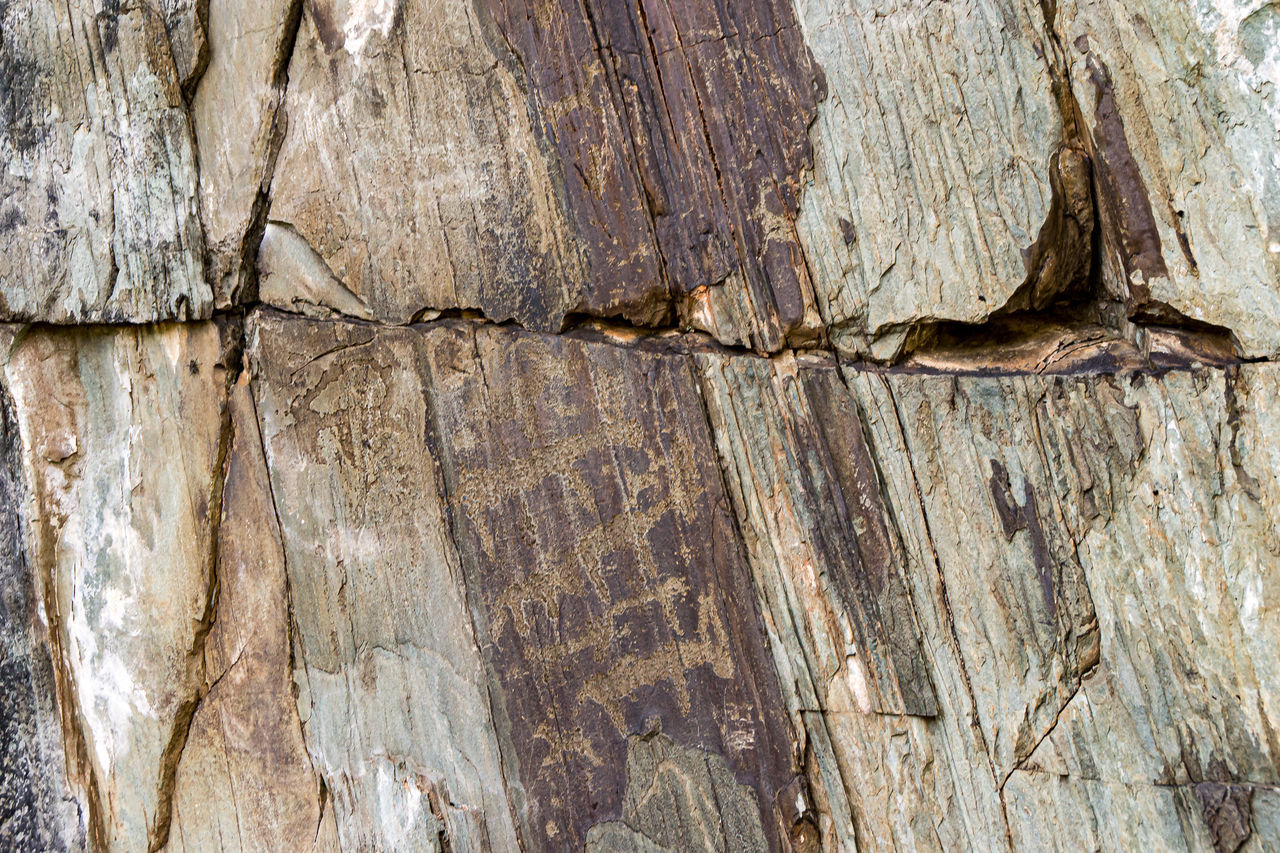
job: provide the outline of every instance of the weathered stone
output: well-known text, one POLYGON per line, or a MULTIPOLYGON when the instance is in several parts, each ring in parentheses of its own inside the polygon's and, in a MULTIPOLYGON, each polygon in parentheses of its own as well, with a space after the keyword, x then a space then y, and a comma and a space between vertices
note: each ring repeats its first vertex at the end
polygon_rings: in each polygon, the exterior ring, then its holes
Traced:
MULTIPOLYGON (((698 357, 709 415, 762 600, 765 623, 789 711, 806 740, 812 782, 822 793, 829 847, 855 849, 855 817, 836 750, 849 744, 839 739, 843 720, 873 713, 934 717, 940 712, 903 573, 907 567, 895 520, 887 512, 874 459, 870 454, 855 405, 834 365, 706 354, 698 357)), ((855 777, 876 779, 880 770, 855 777)), ((852 749, 858 759, 868 751, 852 749)))
POLYGON ((1110 275, 1118 292, 1129 291, 1132 312, 1159 317, 1175 312, 1200 322, 1224 326, 1236 335, 1246 356, 1280 354, 1280 13, 1269 0, 1238 2, 1171 0, 1064 0, 1057 4, 1057 26, 1070 61, 1071 84, 1094 150, 1110 275))
MULTIPOLYGON (((48 626, 40 611, 40 581, 26 559, 21 511, 24 498, 20 443, 8 394, 0 388, 0 848, 7 850, 86 850, 87 815, 66 784, 67 759, 56 701, 57 681, 49 653, 48 626)), ((10 335, 4 333, 0 340, 8 344, 10 335)))
MULTIPOLYGON (((209 44, 208 21, 210 10, 209 0, 158 0, 157 12, 162 16, 178 81, 184 92, 189 93, 204 72, 209 61, 209 44)), ((219 8, 214 16, 217 20, 223 10, 219 8)))
POLYGON ((1147 326, 1135 329, 1131 338, 1094 321, 1056 322, 1034 314, 994 318, 978 330, 959 324, 940 324, 913 334, 912 351, 899 364, 906 371, 929 373, 1088 375, 1184 368, 1194 364, 1225 366, 1239 363, 1234 341, 1226 334, 1173 327, 1147 326))
POLYGON ((191 101, 191 119, 199 156, 201 217, 208 246, 208 277, 220 306, 258 297, 249 287, 268 202, 267 195, 286 124, 282 112, 286 66, 293 48, 302 0, 274 0, 246 3, 235 0, 208 0, 208 64, 191 101))
MULTIPOLYGON (((1275 370, 1269 367, 1173 374, 1158 383, 1128 384, 1123 402, 1137 411, 1140 443, 1112 460, 1126 476, 1112 480, 1108 515, 1076 527, 1079 554, 1093 590, 1103 640, 1101 675, 1085 681, 1051 730, 1010 781, 1010 788, 1043 798, 1037 789, 1057 777, 1053 798, 1087 814, 1106 794, 1107 786, 1161 787, 1150 795, 1167 800, 1174 788, 1190 823, 1222 835, 1191 789, 1206 784, 1276 786, 1280 779, 1277 693, 1280 671, 1274 655, 1280 623, 1274 603, 1280 595, 1280 578, 1275 571, 1280 544, 1276 537, 1280 435, 1271 414, 1280 386, 1275 370)), ((1139 828, 1120 813, 1103 827, 1126 847, 1139 840, 1139 828)), ((1086 458, 1097 451, 1086 441, 1077 452, 1086 458)), ((1020 831, 1039 839, 1039 832, 1024 824, 1020 831)))
POLYGON ((1252 832, 1240 849, 1249 853, 1265 850, 1275 846, 1276 839, 1280 839, 1280 789, 1261 786, 1254 786, 1250 808, 1251 814, 1252 832))
POLYGON ((623 821, 598 823, 587 833, 587 853, 674 851, 713 853, 730 850, 765 850, 768 845, 751 789, 737 783, 722 757, 680 746, 662 734, 631 737, 628 741, 623 821))
MULTIPOLYGON (((1053 385, 1051 379, 1015 377, 997 380, 886 376, 846 373, 872 428, 872 445, 882 468, 897 469, 893 479, 914 486, 891 498, 901 528, 909 529, 921 562, 935 561, 943 585, 944 604, 987 748, 997 773, 1007 773, 1034 745, 1089 668, 1097 663, 1098 634, 1090 588, 1063 516, 1087 509, 1072 507, 1069 475, 1043 462, 1066 457, 1078 431, 1093 432, 1126 427, 1125 414, 1106 382, 1053 385), (887 448, 902 446, 895 462, 886 461, 887 448)), ((1100 476, 1103 460, 1079 473, 1080 478, 1100 476)), ((1115 441, 1133 438, 1123 430, 1115 441)))
MULTIPOLYGON (((251 356, 300 640, 299 699, 309 750, 335 799, 343 845, 397 846, 440 836, 457 849, 514 849, 517 830, 526 849, 581 847, 592 824, 623 818, 628 736, 660 730, 676 749, 714 754, 749 791, 747 811, 723 832, 768 839, 768 849, 788 849, 792 824, 808 811, 772 666, 761 639, 750 578, 722 488, 689 357, 464 324, 393 329, 259 315, 251 323, 251 356)), ((679 838, 658 834, 656 843, 680 846, 679 838)), ((696 802, 688 818, 706 830, 696 802)))
MULTIPOLYGON (((515 319, 534 328, 559 329, 566 313, 581 309, 587 285, 577 241, 570 233, 552 166, 544 153, 524 95, 500 38, 490 36, 470 0, 395 0, 349 3, 332 0, 307 0, 291 62, 285 110, 289 127, 274 174, 270 218, 291 225, 345 285, 380 320, 404 324, 426 309, 476 308, 494 320, 515 319)), ((290 309, 291 299, 273 298, 274 304, 290 309)))
POLYGON ((230 395, 231 435, 218 537, 216 618, 204 646, 206 691, 192 719, 174 785, 169 851, 339 850, 332 808, 311 768, 292 691, 291 653, 284 557, 259 430, 245 375, 230 395))
POLYGON ((660 731, 678 744, 722 756, 733 774, 752 786, 769 850, 787 849, 792 825, 782 816, 809 808, 781 810, 780 796, 796 781, 791 735, 761 630, 749 572, 717 465, 690 358, 568 338, 470 326, 432 330, 426 341, 433 421, 480 643, 489 671, 508 779, 518 779, 525 794, 523 840, 527 850, 579 849, 593 823, 622 816, 628 735, 660 731))
POLYGON ((33 330, 16 340, 4 369, 21 433, 30 530, 28 543, 58 679, 63 735, 74 758, 68 765, 95 845, 113 849, 155 849, 168 837, 173 776, 202 680, 202 641, 213 616, 215 526, 220 501, 225 373, 218 327, 207 323, 146 329, 33 330))
POLYGON ((922 321, 947 320, 978 322, 1005 306, 1037 273, 1033 248, 1042 235, 1057 242, 1059 254, 1089 256, 1089 238, 1048 229, 1056 179, 1069 210, 1088 203, 1088 172, 1081 181, 1078 159, 1057 156, 1066 139, 1047 61, 1043 18, 1037 4, 996 0, 920 3, 907 0, 796 0, 805 39, 827 76, 828 98, 820 104, 814 129, 815 167, 803 196, 799 229, 814 276, 818 302, 834 342, 844 350, 868 353, 874 338, 922 321))
POLYGON ((427 443, 428 405, 421 375, 420 332, 291 319, 264 313, 251 322, 249 351, 277 514, 280 520, 296 636, 295 677, 307 748, 333 799, 342 849, 438 850, 442 836, 456 850, 516 850, 517 842, 480 653, 473 636, 459 560, 452 541, 435 459, 427 443))
MULTIPOLYGON (((66 3, 20 0, 0 6, 0 249, 0 319, 55 322, 140 322, 207 317, 212 309, 212 295, 204 279, 204 247, 197 200, 197 170, 191 132, 164 17, 150 5, 78 0, 66 3)), ((179 31, 191 25, 173 19, 179 31)))
POLYGON ((801 173, 812 157, 807 132, 822 91, 821 74, 805 48, 790 0, 751 0, 739 3, 572 0, 482 0, 524 66, 533 101, 562 160, 567 206, 586 249, 596 290, 581 310, 600 316, 619 314, 640 323, 664 316, 666 290, 677 301, 680 321, 710 332, 722 341, 769 349, 818 338, 820 320, 795 226, 801 173), (616 309, 642 299, 653 305, 644 311, 616 309))
POLYGON ((338 314, 361 319, 373 319, 367 305, 338 279, 315 250, 288 224, 269 222, 264 229, 258 253, 259 296, 264 302, 310 316, 330 316, 338 314))
POLYGON ((1270 513, 1276 431, 1256 414, 1276 393, 1273 370, 1253 368, 1239 375, 1220 369, 1123 378, 957 378, 845 372, 859 405, 898 531, 903 532, 912 598, 937 680, 960 678, 959 695, 940 687, 938 724, 883 723, 854 715, 825 714, 834 756, 847 780, 891 773, 898 785, 859 787, 852 803, 861 847, 1001 847, 1004 820, 1019 849, 1176 848, 1210 845, 1211 825, 1193 790, 1194 784, 1273 785, 1275 667, 1270 653, 1277 625, 1268 607, 1277 549, 1270 513), (939 770, 952 779, 921 799, 903 795, 939 781, 939 770), (951 828, 934 840, 919 834, 919 822, 951 828), (979 725, 978 752, 956 717, 979 725), (929 595, 928 573, 935 571, 939 582, 929 595))
POLYGON ((1280 850, 1280 373, 1280 214, 1279 19, 1269 0, 948 0, 274 0, 250 5, 221 0, 0 0, 0 319, 37 323, 0 326, 0 846, 6 849, 519 851, 1188 850, 1280 850))
POLYGON ((792 359, 724 358, 706 354, 699 357, 709 411, 730 490, 744 524, 749 552, 763 587, 770 588, 773 644, 791 637, 801 638, 799 652, 814 659, 795 665, 802 673, 783 680, 806 684, 813 694, 801 698, 800 707, 832 707, 830 682, 838 679, 844 706, 870 712, 935 716, 936 700, 928 672, 922 668, 922 651, 909 596, 901 575, 902 547, 883 501, 879 479, 855 406, 835 366, 799 365, 792 359))

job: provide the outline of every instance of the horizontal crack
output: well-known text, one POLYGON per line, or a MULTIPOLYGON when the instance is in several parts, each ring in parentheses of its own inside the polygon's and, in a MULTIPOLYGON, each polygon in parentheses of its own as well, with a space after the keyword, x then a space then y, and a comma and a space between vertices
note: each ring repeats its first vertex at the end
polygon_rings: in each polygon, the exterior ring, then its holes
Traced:
POLYGON ((1083 782, 1117 786, 1127 788, 1153 788, 1171 790, 1195 788, 1201 785, 1216 785, 1245 787, 1257 790, 1280 791, 1280 784, 1272 782, 1258 782, 1246 780, 1211 780, 1183 782, 1178 783, 1153 781, 1127 781, 1101 778, 1033 767, 1015 767, 1009 774, 1009 778, 1020 773, 1038 776, 1049 776, 1083 782))
POLYGON ((558 334, 528 330, 516 320, 494 321, 478 311, 465 309, 425 310, 415 315, 418 322, 394 324, 336 314, 322 318, 290 311, 275 305, 253 303, 215 313, 244 316, 257 310, 319 322, 337 322, 381 328, 413 328, 453 322, 518 330, 541 335, 557 335, 627 348, 640 348, 658 352, 705 353, 764 359, 797 358, 807 362, 836 365, 859 372, 893 374, 999 376, 1036 375, 1088 376, 1141 373, 1155 374, 1204 368, 1221 368, 1250 363, 1268 363, 1270 359, 1244 359, 1209 333, 1166 327, 1137 327, 1143 340, 1137 344, 1101 326, 1063 324, 1032 326, 1042 334, 1046 329, 1060 337, 1054 339, 1053 352, 1061 356, 1033 361, 1008 355, 1018 344, 1003 333, 990 335, 984 344, 961 346, 952 350, 916 351, 895 364, 849 357, 828 346, 790 347, 769 351, 722 343, 706 332, 682 326, 651 327, 572 314, 558 334), (1072 348, 1087 347, 1090 351, 1077 358, 1069 358, 1072 348))

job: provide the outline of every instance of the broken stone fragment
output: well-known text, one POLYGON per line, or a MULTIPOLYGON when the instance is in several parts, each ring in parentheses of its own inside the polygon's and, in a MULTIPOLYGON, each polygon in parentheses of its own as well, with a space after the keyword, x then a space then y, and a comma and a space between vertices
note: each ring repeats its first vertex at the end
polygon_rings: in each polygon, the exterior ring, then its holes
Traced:
MULTIPOLYGON (((818 303, 833 343, 844 351, 864 353, 878 335, 922 321, 951 320, 976 323, 1006 305, 1031 272, 1026 258, 1051 213, 1051 161, 1066 138, 1045 55, 1043 18, 1037 4, 988 0, 937 3, 798 0, 797 7, 806 42, 827 76, 828 98, 820 104, 814 129, 815 163, 811 181, 804 190, 798 228, 813 275, 818 303)), ((1075 242, 1040 250, 1074 253, 1075 242)))
POLYGON ((269 222, 265 227, 258 253, 259 298, 267 304, 311 316, 339 315, 372 321, 373 317, 364 301, 354 294, 335 276, 322 259, 291 225, 269 222))
POLYGON ((190 100, 190 115, 199 159, 201 216, 208 249, 208 276, 219 307, 261 298, 251 291, 254 257, 266 217, 267 195, 287 123, 282 108, 287 66, 297 32, 300 0, 267 0, 244 3, 239 0, 208 0, 203 4, 208 22, 207 63, 190 100))
POLYGON ((311 767, 293 694, 288 591, 282 544, 253 400, 245 373, 230 394, 229 444, 217 547, 217 614, 204 645, 204 682, 174 781, 169 851, 339 850, 334 811, 311 767))

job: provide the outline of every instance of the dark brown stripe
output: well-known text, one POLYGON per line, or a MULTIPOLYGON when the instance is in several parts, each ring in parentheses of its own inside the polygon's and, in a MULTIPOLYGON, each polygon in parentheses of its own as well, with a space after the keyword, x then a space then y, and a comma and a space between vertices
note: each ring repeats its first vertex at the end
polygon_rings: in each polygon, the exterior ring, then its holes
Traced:
POLYGON ((504 755, 527 798, 522 830, 529 850, 581 850, 590 826, 622 817, 628 736, 660 731, 676 743, 724 756, 737 781, 755 788, 771 849, 785 849, 774 802, 797 778, 792 740, 771 658, 767 652, 749 572, 726 499, 688 358, 505 330, 461 329, 430 334, 426 348, 442 460, 482 648, 490 666, 504 755))
POLYGON ((798 209, 801 172, 812 160, 807 132, 826 84, 804 44, 789 0, 691 0, 480 0, 524 65, 532 96, 562 160, 567 200, 591 261, 592 283, 579 310, 601 316, 619 315, 638 322, 656 322, 671 311, 668 289, 673 297, 719 283, 741 270, 767 346, 774 346, 801 321, 804 308, 802 289, 807 273, 792 223, 798 209))

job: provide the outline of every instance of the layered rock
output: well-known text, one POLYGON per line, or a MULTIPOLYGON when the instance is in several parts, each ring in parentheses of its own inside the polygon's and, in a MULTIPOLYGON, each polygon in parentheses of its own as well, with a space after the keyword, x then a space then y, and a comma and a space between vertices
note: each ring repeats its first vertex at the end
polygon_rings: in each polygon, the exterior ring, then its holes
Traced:
POLYGON ((47 621, 41 618, 42 591, 39 578, 31 569, 25 547, 22 506, 24 491, 18 431, 13 419, 12 402, 6 393, 2 400, 3 459, 0 469, 0 608, 0 731, 4 732, 0 762, 0 842, 13 849, 84 849, 87 818, 80 813, 85 804, 69 794, 66 777, 67 757, 56 698, 57 678, 52 660, 47 621))
POLYGON ((435 458, 427 444, 428 410, 421 373, 419 336, 415 332, 272 318, 251 328, 251 353, 267 463, 283 545, 294 627, 294 676, 307 750, 332 799, 343 849, 437 849, 441 832, 459 849, 516 849, 516 832, 505 790, 482 658, 473 635, 460 562, 450 534, 446 503, 435 458))
POLYGON ((243 378, 230 393, 226 470, 216 558, 217 588, 216 617, 203 646, 204 683, 199 706, 191 716, 180 766, 173 781, 169 850, 339 850, 333 809, 326 802, 324 786, 312 771, 294 698, 289 593, 280 533, 251 392, 243 378))
POLYGON ((144 330, 38 330, 19 335, 9 349, 4 377, 17 414, 28 525, 29 581, 40 590, 39 614, 54 672, 71 785, 93 843, 118 849, 162 844, 168 832, 172 779, 202 682, 201 648, 214 615, 216 521, 222 494, 224 364, 219 328, 209 323, 144 330))
POLYGON ((0 4, 0 321, 0 445, 0 845, 3 849, 544 851, 1273 849, 1280 845, 1280 539, 1280 437, 1275 424, 1280 146, 1275 12, 1268 2, 757 0, 739 3, 357 0, 83 2, 0 4))
MULTIPOLYGON (((373 318, 404 324, 429 310, 476 308, 494 319, 514 318, 527 326, 558 329, 565 313, 576 309, 587 286, 579 247, 569 227, 556 187, 556 176, 506 51, 472 3, 461 0, 349 3, 307 2, 288 69, 289 85, 284 108, 289 125, 274 175, 269 217, 292 228, 373 318)), ((292 309, 288 292, 271 302, 292 309)))
MULTIPOLYGON (((63 808, 22 831, 89 835, 107 846, 257 847, 291 837, 301 846, 650 849, 811 849, 988 847, 1218 845, 1237 835, 1264 850, 1274 810, 1274 511, 1276 436, 1266 416, 1277 386, 1270 366, 1075 376, 946 376, 864 370, 812 356, 771 359, 724 353, 682 337, 542 336, 462 320, 399 329, 261 314, 249 320, 250 370, 220 416, 230 354, 214 329, 30 334, 17 341, 5 372, 21 429, 28 554, 11 570, 41 591, 54 676, 28 677, 24 764, 63 808), (127 424, 139 453, 201 423, 214 424, 203 454, 169 451, 170 464, 106 463, 105 439, 127 424), (85 519, 78 491, 133 483, 126 518, 85 519), (39 708, 61 708, 72 777, 64 784, 39 735, 39 708), (96 384, 43 405, 31 393, 57 377, 96 384), (101 554, 83 569, 73 559, 79 541, 101 554), (148 572, 158 548, 188 556, 148 572), (142 402, 170 383, 190 390, 142 402)), ((39 672, 40 622, 27 630, 24 672, 39 672)))
POLYGON ((59 323, 142 322, 207 318, 212 308, 211 292, 204 279, 204 243, 199 214, 196 156, 181 85, 185 79, 170 47, 167 22, 178 40, 194 46, 195 17, 178 14, 169 19, 149 4, 98 3, 93 0, 56 4, 35 1, 7 3, 0 12, 0 146, 5 162, 0 174, 0 226, 5 251, 0 254, 0 319, 59 323))
POLYGON ((730 827, 778 845, 800 814, 780 827, 773 806, 798 781, 771 667, 759 638, 750 579, 727 507, 689 362, 603 344, 462 326, 385 330, 266 316, 252 330, 268 450, 305 660, 304 721, 352 844, 392 848, 440 823, 440 834, 471 847, 557 849, 581 847, 594 823, 621 818, 629 736, 661 734, 684 747, 718 754, 752 790, 746 814, 757 828, 730 827), (319 553, 330 568, 315 574, 319 553))
POLYGON ((301 10, 298 0, 246 3, 229 0, 207 0, 207 66, 199 76, 190 105, 190 115, 199 159, 201 217, 208 249, 207 273, 217 304, 224 306, 256 298, 256 264, 268 206, 267 196, 287 122, 282 109, 288 61, 294 46, 301 10))
POLYGON ((1096 157, 1103 221, 1109 232, 1106 256, 1110 272, 1132 293, 1133 311, 1158 317, 1178 314, 1232 330, 1247 356, 1275 356, 1280 318, 1280 52, 1280 15, 1272 3, 1111 2, 1107 0, 1069 0, 1058 5, 1058 28, 1070 66, 1070 81, 1096 157))
MULTIPOLYGON (((623 3, 485 0, 495 22, 525 68, 531 94, 563 164, 565 199, 585 245, 593 277, 602 287, 653 290, 674 300, 681 321, 713 333, 722 341, 775 349, 788 341, 805 342, 818 336, 814 297, 794 225, 800 174, 811 158, 806 132, 821 92, 821 74, 804 45, 792 7, 786 0, 755 0, 739 4, 674 4, 641 0, 623 3)), ((635 310, 616 310, 592 300, 581 310, 642 320, 635 310)), ((669 312, 660 302, 647 310, 654 319, 669 312)))
MULTIPOLYGON (((1032 250, 1040 238, 1062 239, 1046 226, 1055 189, 1080 204, 1090 205, 1087 172, 1056 189, 1052 182, 1068 139, 1047 63, 1043 16, 1036 4, 981 0, 935 3, 800 0, 797 4, 808 44, 827 75, 829 96, 820 106, 815 128, 816 162, 811 183, 805 190, 799 225, 818 287, 819 302, 834 341, 846 350, 892 355, 905 329, 920 322, 944 320, 979 322, 1006 306, 1032 275, 1032 250)), ((1075 254, 1089 254, 1087 235, 1069 235, 1075 254)))

